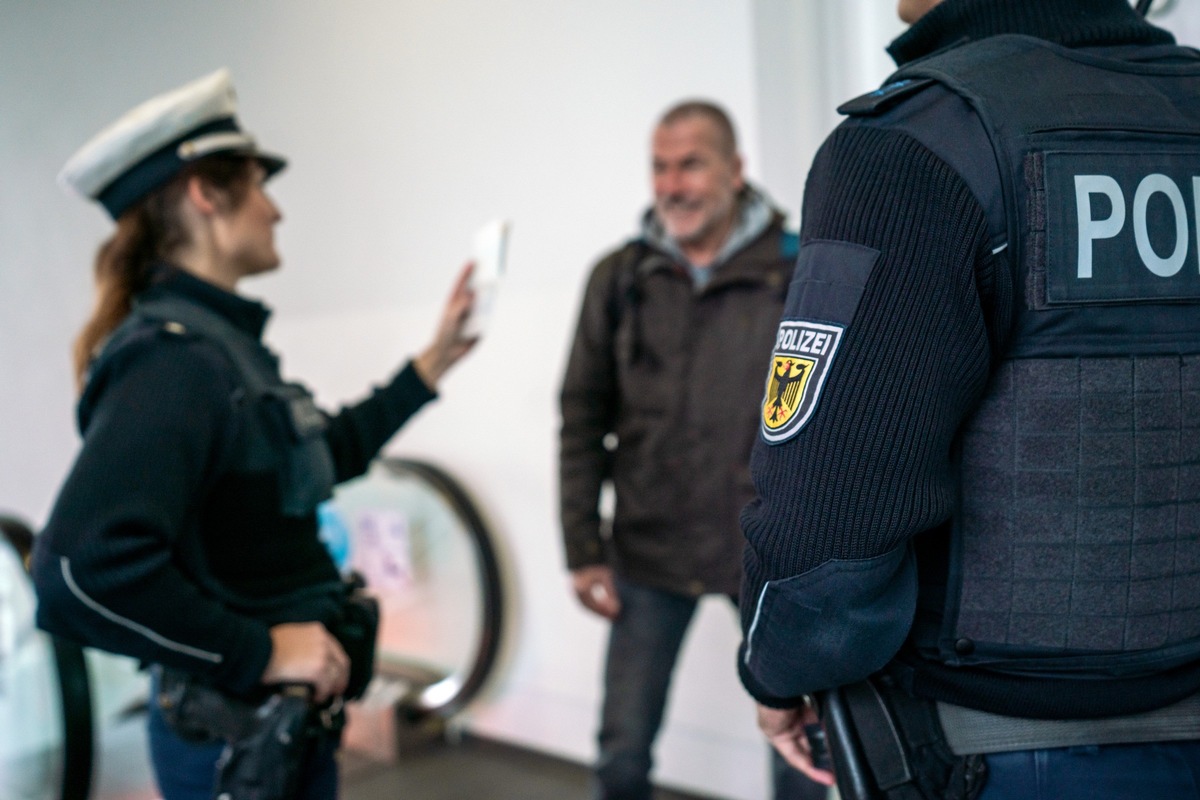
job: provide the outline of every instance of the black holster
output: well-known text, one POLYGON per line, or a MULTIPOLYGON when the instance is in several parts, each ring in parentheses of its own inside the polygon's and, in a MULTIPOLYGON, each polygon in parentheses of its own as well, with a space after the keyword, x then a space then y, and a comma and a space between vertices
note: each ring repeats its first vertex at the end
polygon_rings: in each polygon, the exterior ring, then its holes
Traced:
POLYGON ((178 672, 162 668, 159 673, 159 689, 155 700, 166 723, 179 736, 193 742, 225 742, 225 747, 217 763, 213 796, 225 800, 292 800, 296 795, 307 755, 319 737, 339 735, 344 722, 340 701, 330 708, 316 708, 310 702, 311 688, 301 685, 284 686, 265 694, 260 703, 235 697, 178 672))
POLYGON ((981 755, 957 756, 950 750, 938 719, 935 703, 913 697, 886 674, 879 674, 861 682, 822 693, 817 697, 818 709, 824 727, 841 797, 845 800, 974 800, 986 781, 986 763, 981 755))
POLYGON ((363 696, 374 673, 377 635, 380 617, 378 602, 364 591, 365 583, 357 573, 352 573, 345 583, 346 594, 339 618, 330 628, 332 635, 339 641, 349 658, 351 665, 348 686, 343 696, 347 700, 353 700, 363 696))
POLYGON ((241 738, 228 742, 218 761, 214 797, 231 800, 290 800, 296 796, 307 755, 319 736, 325 735, 326 731, 316 718, 310 703, 308 687, 293 686, 272 695, 255 710, 255 723, 241 738))
POLYGON ((345 722, 342 700, 359 698, 365 691, 373 675, 379 615, 378 603, 363 591, 364 582, 355 574, 345 581, 342 607, 337 618, 327 627, 349 656, 351 664, 348 686, 343 696, 324 707, 312 706, 310 686, 291 685, 262 690, 261 694, 251 698, 235 697, 186 674, 158 667, 158 692, 155 700, 165 722, 180 737, 191 742, 225 742, 225 747, 218 761, 214 797, 224 800, 290 800, 295 796, 307 755, 321 737, 338 737, 345 722))

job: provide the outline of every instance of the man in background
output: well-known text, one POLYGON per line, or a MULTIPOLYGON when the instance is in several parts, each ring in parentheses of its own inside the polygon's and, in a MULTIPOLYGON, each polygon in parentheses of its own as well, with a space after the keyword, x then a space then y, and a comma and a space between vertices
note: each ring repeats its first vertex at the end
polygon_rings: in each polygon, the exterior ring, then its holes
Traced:
MULTIPOLYGON (((723 109, 706 102, 683 102, 665 113, 654 131, 652 145, 654 206, 644 214, 641 235, 600 259, 588 282, 561 394, 561 512, 567 563, 577 597, 585 607, 611 621, 596 775, 597 798, 638 800, 651 797, 652 747, 661 723, 674 664, 700 597, 711 593, 736 598, 741 576, 740 510, 753 495, 747 462, 756 429, 763 378, 748 356, 769 354, 796 250, 796 237, 784 229, 784 215, 744 179, 733 126, 723 109), (610 481, 616 493, 611 525, 601 514, 601 488, 610 481)), ((822 797, 824 791, 791 769, 784 780, 796 780, 822 797)))

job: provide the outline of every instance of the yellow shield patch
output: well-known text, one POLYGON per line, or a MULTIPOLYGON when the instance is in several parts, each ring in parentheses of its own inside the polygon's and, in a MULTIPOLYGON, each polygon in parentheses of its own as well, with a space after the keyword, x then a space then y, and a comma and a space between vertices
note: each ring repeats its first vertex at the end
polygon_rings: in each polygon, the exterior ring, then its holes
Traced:
POLYGON ((768 444, 778 444, 795 435, 811 418, 814 412, 845 327, 809 321, 784 319, 781 323, 771 361, 762 408, 762 437, 768 444))
POLYGON ((772 356, 772 363, 762 410, 764 427, 770 431, 776 431, 785 426, 794 416, 801 406, 801 402, 805 395, 805 389, 816 362, 813 360, 777 352, 772 356))

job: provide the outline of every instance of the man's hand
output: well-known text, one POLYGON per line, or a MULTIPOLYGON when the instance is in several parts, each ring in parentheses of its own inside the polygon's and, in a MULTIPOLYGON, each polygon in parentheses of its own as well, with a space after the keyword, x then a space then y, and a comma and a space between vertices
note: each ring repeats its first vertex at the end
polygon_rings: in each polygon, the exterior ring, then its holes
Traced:
POLYGON ((818 723, 818 719, 814 711, 807 705, 798 708, 781 710, 758 705, 757 710, 758 726, 786 762, 800 771, 817 783, 832 786, 835 780, 832 772, 814 766, 811 749, 805 730, 805 725, 818 723))
POLYGON ((582 605, 593 612, 610 620, 615 619, 620 611, 620 599, 616 590, 613 572, 610 567, 603 565, 593 565, 573 570, 571 574, 574 591, 582 605))

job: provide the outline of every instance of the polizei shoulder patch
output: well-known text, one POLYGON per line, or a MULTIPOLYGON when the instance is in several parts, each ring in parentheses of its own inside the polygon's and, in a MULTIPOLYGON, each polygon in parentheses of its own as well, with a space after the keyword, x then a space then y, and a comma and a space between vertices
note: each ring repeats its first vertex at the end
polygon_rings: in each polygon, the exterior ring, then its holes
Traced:
POLYGON ((768 444, 779 444, 793 437, 812 419, 844 333, 853 321, 864 290, 880 254, 876 249, 845 241, 811 240, 801 246, 793 279, 789 289, 768 372, 762 410, 761 436, 768 444))
POLYGON ((844 331, 844 327, 822 323, 784 319, 780 324, 768 374, 762 409, 762 437, 768 443, 777 444, 795 435, 811 418, 818 403, 823 386, 844 331))

